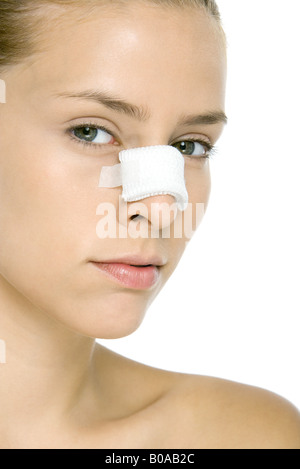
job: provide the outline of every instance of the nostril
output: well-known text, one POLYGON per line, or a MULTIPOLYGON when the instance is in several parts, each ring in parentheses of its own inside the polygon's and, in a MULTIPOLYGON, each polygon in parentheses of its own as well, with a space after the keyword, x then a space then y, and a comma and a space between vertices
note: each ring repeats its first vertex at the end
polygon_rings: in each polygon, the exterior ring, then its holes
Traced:
POLYGON ((141 216, 138 214, 136 214, 131 216, 131 220, 133 220, 141 216))

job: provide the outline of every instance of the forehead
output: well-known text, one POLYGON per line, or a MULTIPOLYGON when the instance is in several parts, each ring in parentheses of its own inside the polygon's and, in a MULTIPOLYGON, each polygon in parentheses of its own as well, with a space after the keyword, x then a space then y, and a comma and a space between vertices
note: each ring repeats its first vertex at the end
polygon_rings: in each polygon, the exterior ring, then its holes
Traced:
POLYGON ((165 101, 181 97, 187 100, 193 99, 196 93, 205 100, 215 100, 218 107, 224 99, 226 56, 221 35, 217 29, 215 20, 207 16, 201 9, 160 7, 141 2, 128 2, 127 6, 114 7, 107 5, 93 9, 86 17, 81 10, 67 8, 62 16, 49 28, 45 28, 40 43, 41 53, 28 69, 31 83, 30 89, 36 92, 50 90, 59 92, 70 89, 94 89, 96 85, 105 91, 113 91, 118 95, 146 100, 158 106, 164 96, 165 101))

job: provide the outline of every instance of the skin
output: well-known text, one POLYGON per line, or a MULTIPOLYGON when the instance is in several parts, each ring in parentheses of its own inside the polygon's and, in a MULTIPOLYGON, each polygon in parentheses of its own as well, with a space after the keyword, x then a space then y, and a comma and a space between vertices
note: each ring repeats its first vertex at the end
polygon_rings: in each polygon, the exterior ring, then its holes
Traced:
MULTIPOLYGON (((78 22, 76 12, 63 16, 63 28, 46 29, 40 45, 43 52, 12 68, 2 76, 7 86, 7 103, 0 106, 0 225, 0 296, 1 300, 0 323, 1 337, 7 344, 7 365, 0 365, 0 448, 176 448, 251 447, 300 447, 300 426, 298 413, 290 404, 268 392, 216 379, 167 372, 142 365, 122 357, 95 343, 95 338, 116 338, 130 334, 139 326, 148 307, 171 276, 184 252, 187 238, 98 239, 95 228, 99 219, 95 210, 102 201, 113 203, 118 211, 120 188, 99 190, 98 181, 102 166, 117 164, 119 150, 133 147, 171 144, 194 136, 215 145, 223 129, 222 122, 211 125, 179 125, 182 116, 224 110, 226 73, 226 56, 221 40, 212 21, 199 10, 162 8, 131 2, 125 7, 115 10, 107 6, 99 8, 87 20, 78 22), (159 255, 166 263, 160 270, 160 281, 151 289, 141 291, 125 288, 99 273, 90 261, 144 253, 159 255), (147 119, 143 121, 91 101, 53 96, 64 92, 88 90, 98 89, 140 107, 147 107, 147 119), (83 147, 66 132, 71 125, 88 124, 92 120, 93 124, 106 126, 117 138, 96 149, 83 147)), ((190 203, 207 205, 210 191, 210 174, 208 160, 187 158, 185 174, 190 203)), ((173 204, 173 197, 166 195, 142 200, 150 212, 137 220, 148 229, 155 223, 160 231, 164 225, 152 217, 151 202, 173 204)), ((128 204, 127 220, 136 212, 133 204, 128 204)))

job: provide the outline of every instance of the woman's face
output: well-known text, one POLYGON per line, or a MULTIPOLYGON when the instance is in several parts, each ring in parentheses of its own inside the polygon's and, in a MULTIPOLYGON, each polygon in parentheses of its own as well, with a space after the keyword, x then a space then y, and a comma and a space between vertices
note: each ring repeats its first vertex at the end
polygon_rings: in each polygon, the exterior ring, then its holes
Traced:
MULTIPOLYGON (((78 13, 66 14, 56 26, 49 19, 49 32, 45 29, 42 41, 44 52, 14 67, 1 78, 5 79, 7 88, 6 104, 0 104, 0 289, 2 297, 24 307, 30 305, 42 317, 46 314, 73 330, 91 337, 113 338, 128 335, 139 326, 146 310, 173 272, 183 253, 188 240, 185 236, 175 237, 171 229, 169 237, 150 236, 151 225, 160 232, 161 220, 151 217, 151 202, 173 204, 172 196, 165 195, 141 200, 149 210, 148 214, 135 219, 134 203, 128 203, 122 218, 119 214, 121 187, 106 189, 98 187, 101 167, 117 164, 119 151, 135 147, 178 144, 191 139, 201 141, 203 145, 183 144, 183 148, 206 149, 217 141, 224 125, 220 113, 224 108, 226 61, 221 38, 213 22, 198 10, 166 8, 129 2, 124 8, 100 7, 84 20, 76 21, 78 13), (159 258, 164 265, 160 267, 158 280, 150 288, 132 288, 124 286, 100 271, 94 263, 130 255, 159 258), (127 220, 149 230, 148 237, 117 236, 101 237, 97 228, 100 218, 97 208, 101 203, 108 203, 115 207, 116 227, 124 229, 127 220), (219 113, 208 121, 196 116, 219 113)), ((209 161, 192 153, 185 155, 185 178, 190 204, 207 204, 210 190, 209 161)))

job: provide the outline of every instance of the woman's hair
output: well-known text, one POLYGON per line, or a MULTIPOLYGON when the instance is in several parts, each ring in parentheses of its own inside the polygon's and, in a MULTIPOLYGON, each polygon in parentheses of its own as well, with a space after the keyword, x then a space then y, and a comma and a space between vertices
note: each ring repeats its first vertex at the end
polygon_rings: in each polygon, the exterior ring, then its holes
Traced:
MULTIPOLYGON (((102 6, 110 2, 107 0, 0 0, 0 70, 5 71, 9 66, 14 65, 31 56, 37 52, 39 43, 46 29, 54 26, 63 16, 67 11, 58 7, 86 8, 87 14, 81 17, 81 21, 97 6, 102 6)), ((175 7, 180 7, 201 8, 210 16, 214 18, 222 31, 219 9, 215 0, 142 0, 147 3, 151 3, 162 6, 175 7)), ((123 4, 131 0, 116 0, 109 5, 116 7, 123 4)))

